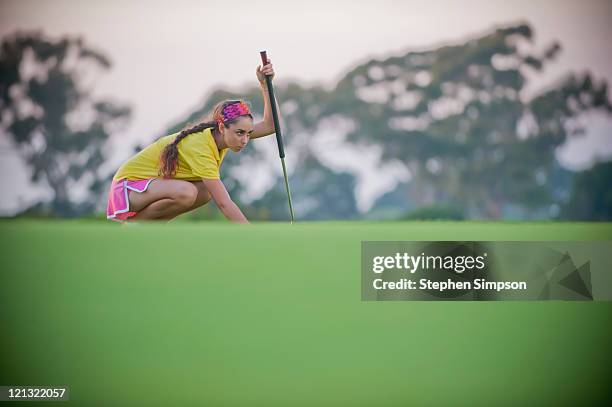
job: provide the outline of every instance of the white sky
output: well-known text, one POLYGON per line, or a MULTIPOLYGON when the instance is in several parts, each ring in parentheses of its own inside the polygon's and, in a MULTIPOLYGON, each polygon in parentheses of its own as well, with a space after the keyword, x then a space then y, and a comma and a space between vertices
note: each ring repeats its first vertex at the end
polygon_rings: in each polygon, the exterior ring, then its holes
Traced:
MULTIPOLYGON (((0 37, 17 29, 41 29, 49 35, 83 35, 87 44, 104 52, 113 62, 112 70, 96 83, 95 93, 133 105, 134 113, 130 126, 121 136, 112 160, 118 164, 130 154, 132 145, 138 142, 146 143, 199 104, 207 93, 217 86, 233 88, 256 83, 255 69, 259 62, 259 50, 266 49, 276 68, 276 81, 298 80, 307 85, 317 83, 331 85, 356 64, 374 57, 380 58, 446 43, 457 43, 490 30, 493 26, 528 21, 534 27, 536 45, 542 48, 555 39, 561 42, 563 50, 554 66, 545 72, 545 81, 530 85, 535 88, 543 87, 569 71, 583 72, 587 69, 612 84, 612 58, 609 41, 612 36, 612 1, 537 0, 407 1, 379 0, 373 1, 321 0, 299 1, 156 1, 0 0, 0 37)), ((612 157, 612 120, 590 115, 585 118, 589 127, 588 136, 563 148, 559 156, 568 167, 585 168, 595 154, 612 157)), ((4 192, 0 202, 0 214, 14 213, 19 201, 29 202, 45 191, 28 186, 26 171, 11 171, 13 167, 23 168, 2 136, 0 140, 0 183, 4 192)))

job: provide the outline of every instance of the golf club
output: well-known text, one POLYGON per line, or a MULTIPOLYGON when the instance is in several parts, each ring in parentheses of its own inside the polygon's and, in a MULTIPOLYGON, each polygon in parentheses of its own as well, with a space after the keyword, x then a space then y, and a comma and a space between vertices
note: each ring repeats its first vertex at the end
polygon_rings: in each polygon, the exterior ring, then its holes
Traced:
MULTIPOLYGON (((281 132, 281 129, 279 123, 277 110, 271 77, 266 74, 266 80, 272 112, 277 143, 283 171, 284 179, 287 194, 291 221, 292 225, 294 222, 294 215, 286 168, 284 158, 285 157, 281 132)), ((260 51, 262 63, 264 65, 268 64, 267 51, 260 51)))

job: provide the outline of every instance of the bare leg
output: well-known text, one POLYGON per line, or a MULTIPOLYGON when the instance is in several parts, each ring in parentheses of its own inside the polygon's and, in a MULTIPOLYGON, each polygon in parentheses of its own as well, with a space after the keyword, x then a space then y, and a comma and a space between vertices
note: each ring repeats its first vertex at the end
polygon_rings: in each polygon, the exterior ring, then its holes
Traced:
POLYGON ((153 202, 135 215, 130 219, 139 220, 168 220, 173 218, 182 213, 186 210, 186 205, 177 200, 170 198, 166 198, 153 202))
POLYGON ((192 210, 208 202, 211 198, 202 181, 188 181, 169 179, 155 179, 149 186, 146 192, 140 193, 130 190, 128 194, 130 202, 130 210, 138 212, 131 220, 169 220, 181 214, 192 210))
POLYGON ((197 197, 198 190, 196 186, 187 181, 170 179, 155 179, 149 186, 146 192, 140 193, 129 190, 128 197, 131 211, 139 212, 130 220, 143 220, 162 219, 170 217, 174 217, 192 207, 197 197))

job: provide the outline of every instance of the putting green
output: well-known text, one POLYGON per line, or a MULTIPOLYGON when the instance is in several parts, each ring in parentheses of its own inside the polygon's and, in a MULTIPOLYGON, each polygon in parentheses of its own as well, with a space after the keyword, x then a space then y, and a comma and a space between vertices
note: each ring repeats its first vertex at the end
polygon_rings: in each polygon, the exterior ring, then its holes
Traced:
POLYGON ((0 326, 1 332, 0 385, 70 385, 72 403, 80 405, 229 405, 294 406, 298 405, 389 406, 422 405, 440 406, 601 405, 609 394, 609 370, 612 360, 612 302, 361 302, 360 297, 360 241, 365 240, 612 240, 612 224, 565 223, 409 222, 329 222, 296 224, 257 224, 247 227, 221 222, 154 224, 124 227, 106 221, 20 221, 0 221, 2 271, 0 275, 0 326))

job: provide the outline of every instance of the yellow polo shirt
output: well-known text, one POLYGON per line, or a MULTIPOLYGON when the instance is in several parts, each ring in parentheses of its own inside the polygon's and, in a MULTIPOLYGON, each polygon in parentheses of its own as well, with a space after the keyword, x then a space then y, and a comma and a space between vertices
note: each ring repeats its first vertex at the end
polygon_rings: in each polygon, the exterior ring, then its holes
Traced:
MULTIPOLYGON (((220 179, 220 166, 228 150, 227 148, 219 151, 212 135, 212 128, 208 128, 200 132, 190 134, 180 141, 178 145, 178 167, 174 179, 193 181, 204 179, 220 179)), ((162 137, 133 156, 121 166, 113 177, 113 181, 125 178, 132 180, 158 178, 160 156, 165 146, 174 141, 178 133, 162 137)))

